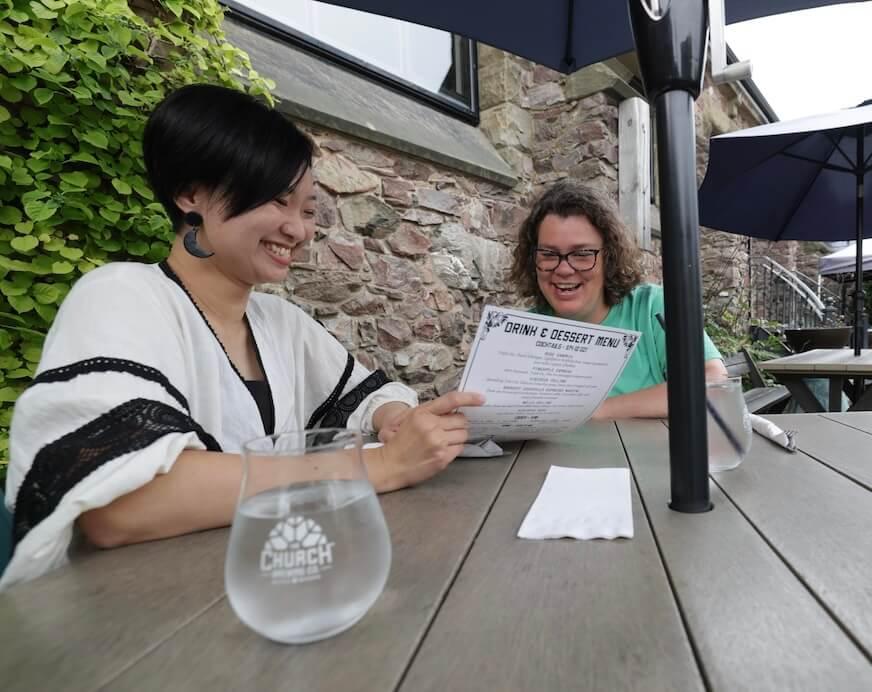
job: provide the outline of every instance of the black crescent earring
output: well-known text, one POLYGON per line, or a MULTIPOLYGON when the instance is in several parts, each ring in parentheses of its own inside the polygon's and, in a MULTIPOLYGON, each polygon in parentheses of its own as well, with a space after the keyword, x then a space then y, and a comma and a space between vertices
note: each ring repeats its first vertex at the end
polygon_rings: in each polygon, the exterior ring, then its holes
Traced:
POLYGON ((197 241, 197 234, 203 223, 202 215, 194 211, 190 211, 185 214, 184 221, 190 228, 185 234, 183 238, 183 245, 186 251, 191 255, 197 258, 203 259, 212 256, 215 252, 210 252, 203 249, 197 241))

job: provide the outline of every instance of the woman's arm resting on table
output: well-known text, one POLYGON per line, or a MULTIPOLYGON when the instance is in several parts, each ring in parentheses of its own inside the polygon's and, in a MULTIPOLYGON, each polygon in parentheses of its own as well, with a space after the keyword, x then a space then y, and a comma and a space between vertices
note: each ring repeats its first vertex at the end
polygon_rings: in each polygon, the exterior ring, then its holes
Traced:
POLYGON ((667 383, 662 383, 640 390, 607 398, 596 411, 592 417, 593 420, 608 420, 630 418, 665 418, 668 412, 667 399, 667 383))
MULTIPOLYGON (((593 416, 593 420, 606 420, 628 418, 665 418, 668 414, 667 383, 662 383, 638 391, 616 396, 606 399, 593 416)), ((705 362, 704 370, 706 381, 722 379, 729 376, 721 359, 712 359, 705 362)))
MULTIPOLYGON (((155 477, 150 482, 102 507, 86 511, 78 518, 78 525, 90 542, 99 547, 106 548, 164 538, 231 524, 240 491, 242 464, 240 455, 194 450, 183 451, 169 472, 155 477)), ((468 435, 466 417, 453 411, 461 406, 479 405, 483 400, 479 394, 453 392, 411 410, 405 414, 397 432, 384 447, 364 450, 363 455, 369 478, 377 492, 388 492, 424 481, 446 467, 462 449, 468 435)), ((385 411, 393 416, 404 411, 385 411)))
POLYGON ((85 512, 78 518, 78 525, 90 542, 102 548, 106 548, 169 537, 227 525, 231 523, 240 489, 242 467, 240 455, 194 450, 186 450, 180 454, 170 472, 157 476, 145 485, 132 492, 117 498, 108 505, 85 512))
MULTIPOLYGON (((114 500, 110 504, 84 512, 78 519, 78 525, 88 540, 97 547, 108 548, 177 536, 231 524, 240 492, 242 461, 240 455, 193 450, 187 450, 180 455, 169 472, 155 477, 147 484, 114 500)), ((409 444, 392 445, 389 453, 382 448, 364 450, 363 455, 369 478, 378 493, 405 487, 433 475, 451 460, 439 457, 438 452, 445 451, 446 441, 439 436, 448 421, 442 421, 442 425, 411 432, 417 436, 418 448, 410 451, 409 444)), ((465 440, 465 419, 458 417, 464 420, 454 422, 455 431, 443 432, 449 442, 453 440, 449 435, 465 440)), ((421 428, 428 421, 415 420, 415 428, 421 428)))

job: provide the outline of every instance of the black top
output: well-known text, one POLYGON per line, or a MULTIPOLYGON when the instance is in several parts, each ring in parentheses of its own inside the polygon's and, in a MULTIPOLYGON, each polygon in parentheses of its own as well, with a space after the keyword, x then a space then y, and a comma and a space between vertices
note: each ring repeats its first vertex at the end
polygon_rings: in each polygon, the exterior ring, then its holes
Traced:
POLYGON ((270 435, 274 434, 275 422, 275 412, 274 405, 268 383, 264 380, 244 380, 244 383, 250 392, 256 403, 261 417, 266 434, 270 435))
MULTIPOLYGON (((244 379, 205 314, 197 303, 184 284, 165 260, 157 265, 169 279, 178 285, 191 302, 221 348, 234 372, 245 385, 254 399, 259 411, 266 434, 270 435, 274 434, 275 420, 275 411, 268 380, 259 381, 244 379)), ((244 321, 252 342, 258 362, 262 371, 266 373, 258 346, 247 315, 245 313, 244 321)))

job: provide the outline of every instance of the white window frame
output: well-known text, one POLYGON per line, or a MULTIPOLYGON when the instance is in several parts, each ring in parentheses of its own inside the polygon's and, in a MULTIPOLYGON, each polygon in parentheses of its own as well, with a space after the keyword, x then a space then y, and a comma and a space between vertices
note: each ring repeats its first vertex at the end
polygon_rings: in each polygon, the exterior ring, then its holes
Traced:
MULTIPOLYGON (((455 65, 460 65, 464 73, 459 77, 465 88, 466 97, 432 91, 401 76, 342 50, 301 30, 286 25, 277 20, 246 5, 244 0, 220 0, 231 17, 279 39, 300 47, 323 58, 422 101, 435 108, 477 125, 479 120, 477 70, 477 46, 475 42, 457 36, 453 37, 452 47, 455 53, 455 65)), ((407 23, 384 19, 400 25, 407 23)), ((334 10, 342 9, 327 5, 334 10)))

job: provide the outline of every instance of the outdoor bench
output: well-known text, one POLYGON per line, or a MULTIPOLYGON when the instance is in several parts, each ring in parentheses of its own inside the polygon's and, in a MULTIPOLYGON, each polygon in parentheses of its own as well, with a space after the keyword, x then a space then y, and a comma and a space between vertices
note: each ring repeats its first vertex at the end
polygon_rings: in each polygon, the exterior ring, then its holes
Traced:
POLYGON ((752 356, 744 346, 741 350, 724 358, 724 363, 730 377, 748 376, 752 387, 744 392, 744 397, 750 413, 779 412, 783 409, 791 395, 787 388, 782 385, 768 385, 752 356))

